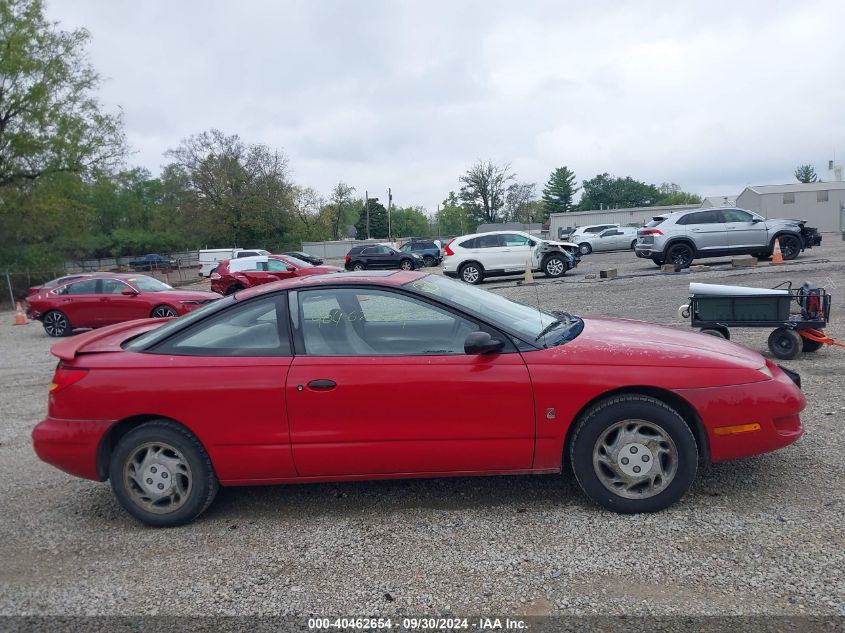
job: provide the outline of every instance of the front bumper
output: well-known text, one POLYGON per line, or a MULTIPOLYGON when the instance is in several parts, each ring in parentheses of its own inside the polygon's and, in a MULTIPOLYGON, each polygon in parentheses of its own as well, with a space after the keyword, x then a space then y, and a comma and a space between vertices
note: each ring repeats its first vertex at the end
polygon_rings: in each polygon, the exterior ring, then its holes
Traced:
POLYGON ((103 479, 97 471, 97 451, 103 437, 114 422, 108 421, 66 420, 47 417, 32 430, 33 447, 38 457, 43 461, 65 472, 80 477, 99 481, 103 479))
POLYGON ((747 384, 698 389, 681 389, 676 392, 691 404, 699 414, 707 435, 710 460, 714 462, 730 460, 778 450, 793 443, 803 435, 804 429, 799 415, 806 405, 806 399, 796 384, 781 368, 768 361, 767 365, 774 379, 747 384), (749 432, 723 434, 716 429, 757 423, 760 428, 749 432))

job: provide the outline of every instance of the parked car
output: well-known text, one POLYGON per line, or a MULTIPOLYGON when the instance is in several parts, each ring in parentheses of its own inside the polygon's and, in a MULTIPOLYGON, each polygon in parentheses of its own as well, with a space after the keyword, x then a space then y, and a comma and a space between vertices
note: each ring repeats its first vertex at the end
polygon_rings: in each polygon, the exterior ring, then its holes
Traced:
POLYGON ((237 258, 260 256, 265 256, 271 254, 267 251, 262 249, 251 249, 232 248, 228 249, 204 249, 199 251, 199 258, 200 266, 199 275, 205 277, 209 277, 220 261, 237 258))
POLYGON ((132 260, 127 264, 131 269, 139 271, 149 271, 163 269, 172 269, 178 264, 175 260, 165 257, 159 254, 147 254, 140 258, 132 260))
POLYGON ((582 237, 596 235, 610 228, 616 228, 620 226, 619 224, 605 223, 607 224, 588 225, 576 227, 568 237, 568 241, 579 243, 582 237))
POLYGON ((425 240, 413 238, 404 243, 399 250, 404 253, 415 253, 420 255, 423 259, 423 265, 427 267, 435 266, 440 264, 442 260, 442 254, 440 246, 434 240, 425 240))
POLYGON ((234 259, 221 262, 211 275, 211 290, 226 296, 247 288, 284 279, 303 276, 340 272, 344 269, 332 266, 316 266, 293 257, 278 255, 268 255, 234 259))
POLYGON ((299 260, 304 261, 315 266, 323 265, 324 261, 322 258, 315 256, 305 252, 290 252, 282 253, 282 255, 293 257, 299 260))
POLYGON ((700 461, 717 462, 777 450, 797 440, 804 432, 799 414, 807 403, 798 386, 776 365, 755 352, 719 338, 635 321, 545 312, 437 275, 403 271, 313 275, 260 286, 217 301, 183 318, 164 323, 149 321, 123 324, 81 335, 53 346, 52 353, 60 359, 50 390, 47 417, 32 430, 37 456, 74 476, 110 482, 117 499, 134 518, 157 527, 189 522, 208 508, 220 486, 461 475, 556 473, 571 468, 582 490, 601 507, 624 513, 659 511, 680 500, 693 483, 700 461))
POLYGON ((28 296, 35 294, 42 290, 47 290, 59 286, 76 279, 80 279, 91 276, 96 273, 77 273, 60 277, 36 286, 30 286, 27 292, 28 296))
POLYGON ((599 233, 585 233, 577 237, 578 241, 579 250, 582 255, 591 253, 595 251, 628 250, 633 250, 637 244, 638 236, 638 229, 634 227, 626 227, 618 226, 610 228, 604 230, 599 233))
POLYGON ((414 270, 422 267, 424 263, 422 256, 413 252, 401 252, 389 246, 383 245, 361 245, 352 247, 345 258, 345 270, 386 269, 393 269, 414 270))
POLYGON ((158 318, 180 316, 221 297, 218 293, 175 289, 151 277, 143 275, 99 273, 82 279, 73 280, 50 289, 44 289, 27 298, 27 312, 29 317, 41 321, 48 335, 58 337, 70 335, 73 330, 80 328, 95 328, 131 320, 153 317, 158 318))
POLYGON ((784 260, 794 260, 802 250, 821 244, 821 237, 816 229, 806 227, 804 220, 766 219, 750 211, 732 207, 675 212, 671 214, 657 216, 638 232, 638 242, 635 248, 636 257, 651 259, 655 264, 671 263, 680 268, 687 268, 695 259, 702 258, 746 254, 764 259, 772 256, 776 238, 779 242, 784 260))
POLYGON ((542 240, 525 232, 513 231, 495 231, 457 237, 445 246, 443 271, 446 276, 458 278, 467 283, 476 284, 480 283, 489 276, 520 274, 524 272, 527 262, 531 263, 532 270, 541 272, 550 277, 559 277, 578 265, 580 258, 577 244, 542 240))

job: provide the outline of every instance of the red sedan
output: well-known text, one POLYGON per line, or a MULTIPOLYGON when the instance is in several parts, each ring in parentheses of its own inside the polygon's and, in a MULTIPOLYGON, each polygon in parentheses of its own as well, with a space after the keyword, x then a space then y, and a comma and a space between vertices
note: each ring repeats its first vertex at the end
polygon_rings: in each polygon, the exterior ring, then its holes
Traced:
POLYGON ((212 290, 226 296, 238 291, 255 286, 291 278, 338 272, 343 272, 341 268, 326 265, 316 266, 292 256, 270 255, 240 258, 222 261, 210 275, 212 290))
POLYGON ((192 521, 209 506, 220 486, 367 479, 504 474, 552 474, 571 467, 584 492, 601 506, 623 513, 658 511, 678 501, 692 485, 700 461, 718 462, 784 448, 802 436, 803 393, 784 371, 757 353, 716 337, 633 321, 538 311, 478 288, 419 271, 317 275, 265 285, 227 297, 175 321, 127 323, 87 333, 55 345, 51 352, 61 360, 50 388, 48 417, 32 431, 38 457, 75 476, 109 481, 118 500, 137 520, 160 527, 192 521))
POLYGON ((74 278, 54 286, 47 286, 27 298, 27 313, 30 318, 42 321, 45 330, 50 336, 59 337, 69 335, 76 328, 95 328, 131 320, 153 317, 171 317, 183 315, 203 305, 221 298, 219 294, 202 291, 178 290, 146 275, 98 273, 79 278, 74 278))

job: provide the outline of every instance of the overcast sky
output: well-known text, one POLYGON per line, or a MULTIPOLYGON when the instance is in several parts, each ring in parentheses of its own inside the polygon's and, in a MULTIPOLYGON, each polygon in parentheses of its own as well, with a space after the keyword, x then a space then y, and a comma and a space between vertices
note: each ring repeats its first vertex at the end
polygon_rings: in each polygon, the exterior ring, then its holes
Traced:
POLYGON ((101 93, 106 106, 123 108, 133 162, 158 174, 166 151, 187 136, 213 127, 287 152, 296 182, 327 194, 338 179, 383 198, 392 186, 396 205, 424 205, 432 212, 450 190, 458 190, 458 176, 478 158, 510 162, 519 179, 543 185, 552 169, 567 164, 581 180, 605 171, 656 183, 671 181, 702 195, 738 194, 745 185, 790 182, 796 164, 811 162, 824 179, 832 154, 845 163, 845 1, 639 2, 490 1, 306 0, 298 2, 235 0, 48 0, 47 15, 67 28, 83 26, 91 31, 90 57, 106 80, 101 93))

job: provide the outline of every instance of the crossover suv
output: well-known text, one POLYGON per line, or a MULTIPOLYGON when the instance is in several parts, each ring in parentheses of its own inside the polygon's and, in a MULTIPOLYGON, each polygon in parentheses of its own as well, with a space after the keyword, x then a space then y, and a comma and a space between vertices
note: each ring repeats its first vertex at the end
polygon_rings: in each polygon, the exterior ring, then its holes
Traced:
POLYGON ((346 270, 385 269, 394 269, 413 270, 421 268, 424 264, 423 257, 416 253, 410 252, 404 253, 385 245, 363 245, 353 247, 345 257, 345 266, 346 270))
POLYGON ((730 207, 684 211, 657 216, 642 229, 638 230, 638 239, 635 250, 637 257, 651 259, 657 266, 668 262, 680 268, 688 268, 694 259, 742 254, 750 254, 762 259, 771 258, 776 238, 779 242, 784 260, 794 260, 802 250, 821 244, 821 238, 816 229, 805 227, 803 220, 787 219, 766 219, 748 210, 730 207))
POLYGON ((423 265, 427 267, 438 265, 442 260, 441 250, 437 243, 432 240, 410 239, 399 249, 403 253, 416 253, 423 257, 423 265))
POLYGON ((488 276, 521 274, 525 271, 526 262, 530 262, 533 271, 541 272, 550 277, 560 277, 568 270, 576 267, 580 259, 577 245, 569 242, 554 242, 540 239, 527 233, 516 231, 495 231, 457 237, 445 246, 443 272, 447 276, 460 279, 466 283, 479 284, 488 276))

